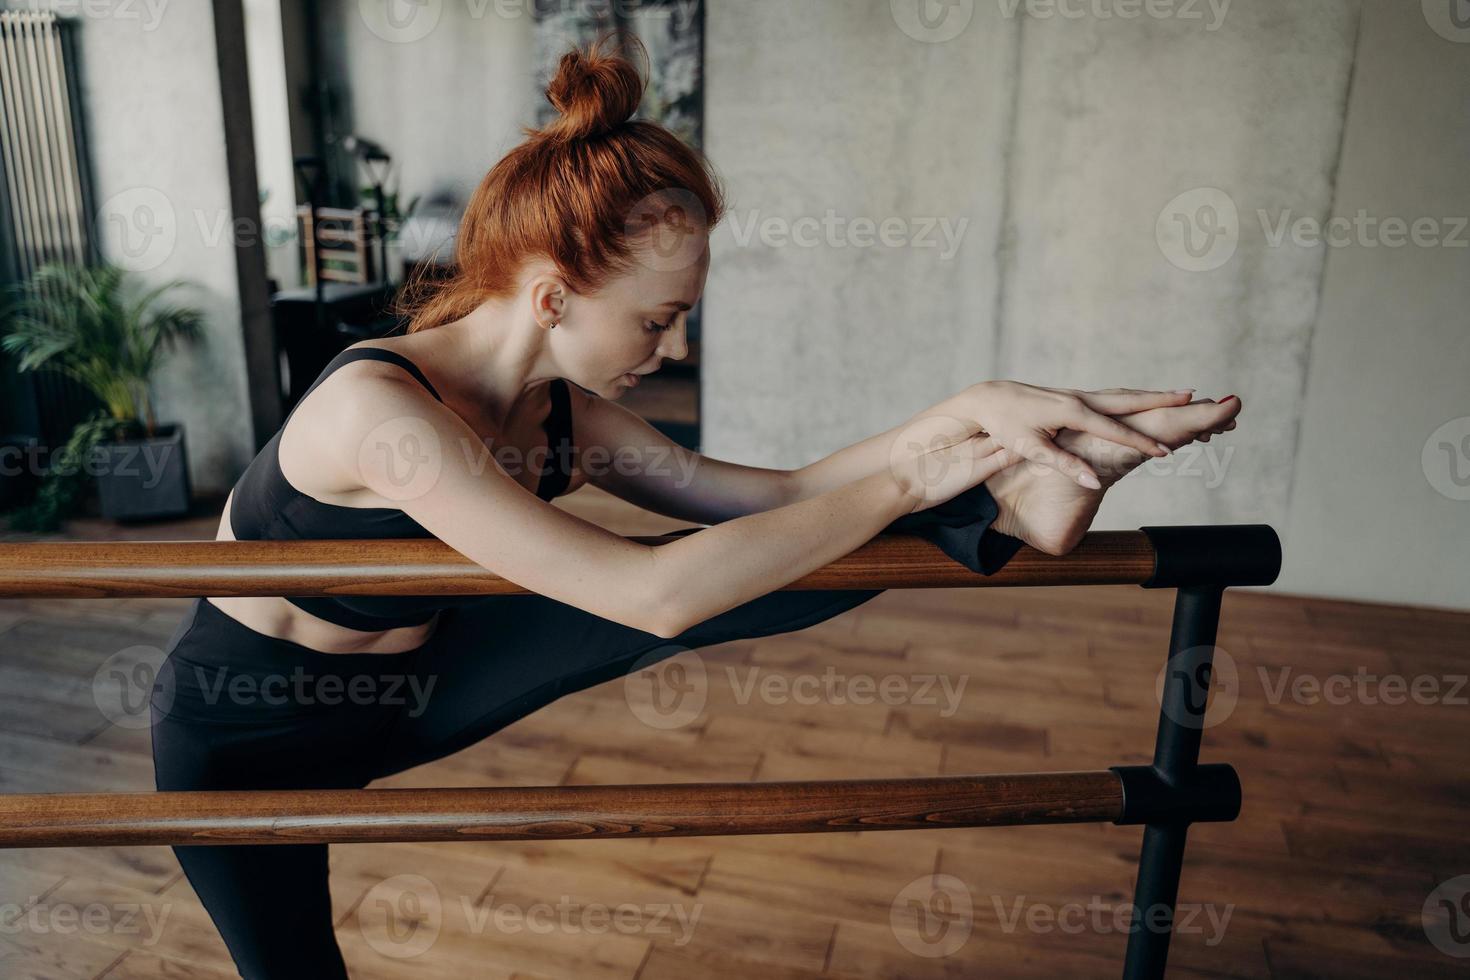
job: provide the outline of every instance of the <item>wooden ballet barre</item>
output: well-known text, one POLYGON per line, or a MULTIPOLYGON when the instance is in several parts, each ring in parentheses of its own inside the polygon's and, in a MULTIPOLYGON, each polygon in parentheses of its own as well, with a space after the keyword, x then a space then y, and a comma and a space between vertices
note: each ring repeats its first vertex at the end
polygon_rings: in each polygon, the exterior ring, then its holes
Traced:
POLYGON ((811 833, 1118 821, 1124 814, 1123 781, 1117 773, 1101 771, 861 780, 487 788, 160 792, 154 793, 0 795, 0 847, 247 844, 576 839, 811 833))
MULTIPOLYGON (((438 539, 243 541, 24 542, 0 544, 0 597, 81 598, 233 596, 391 596, 528 594, 528 590, 483 568, 438 539)), ((1127 584, 1160 587, 1183 584, 1162 571, 1195 560, 1223 585, 1265 584, 1273 579, 1281 557, 1274 532, 1266 525, 1227 525, 1092 532, 1067 556, 1055 557, 1024 547, 999 571, 988 576, 969 571, 927 540, 910 534, 883 533, 849 554, 785 586, 783 590, 976 587, 1127 584), (1161 554, 1160 540, 1169 542, 1168 555, 1161 554)), ((631 540, 658 546, 678 539, 680 535, 634 536, 631 540)))

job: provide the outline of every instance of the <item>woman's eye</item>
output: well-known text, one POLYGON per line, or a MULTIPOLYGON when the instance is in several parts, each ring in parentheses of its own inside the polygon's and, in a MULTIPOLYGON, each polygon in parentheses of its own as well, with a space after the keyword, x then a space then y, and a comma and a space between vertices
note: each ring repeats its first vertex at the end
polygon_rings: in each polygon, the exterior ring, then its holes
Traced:
POLYGON ((651 321, 646 325, 650 332, 664 332, 672 329, 673 324, 672 321, 668 324, 659 324, 651 321))

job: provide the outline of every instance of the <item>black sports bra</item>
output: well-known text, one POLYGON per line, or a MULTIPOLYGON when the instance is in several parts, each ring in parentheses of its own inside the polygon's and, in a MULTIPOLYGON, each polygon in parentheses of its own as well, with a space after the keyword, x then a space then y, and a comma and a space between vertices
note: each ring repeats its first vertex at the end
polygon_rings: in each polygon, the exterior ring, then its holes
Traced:
MULTIPOLYGON (((279 463, 279 441, 294 408, 280 429, 255 457, 235 485, 228 519, 236 540, 415 538, 434 536, 400 509, 350 507, 320 502, 300 492, 285 479, 279 463)), ((340 597, 287 597, 287 601, 311 614, 335 624, 359 630, 375 631, 426 623, 441 609, 483 601, 484 596, 344 596, 340 597)), ((541 474, 536 496, 548 501, 565 491, 571 480, 572 420, 567 381, 557 378, 550 383, 552 409, 544 424, 551 458, 541 474)), ((346 349, 333 358, 303 395, 302 400, 339 366, 357 360, 387 361, 402 367, 442 403, 442 399, 414 362, 396 352, 374 346, 346 349)))

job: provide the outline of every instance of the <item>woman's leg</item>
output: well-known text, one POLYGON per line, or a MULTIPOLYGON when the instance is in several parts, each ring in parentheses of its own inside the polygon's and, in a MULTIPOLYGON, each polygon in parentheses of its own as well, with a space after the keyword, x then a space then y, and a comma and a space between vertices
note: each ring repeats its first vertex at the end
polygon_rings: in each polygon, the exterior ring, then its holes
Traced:
MULTIPOLYGON (((249 631, 200 598, 176 633, 152 696, 153 750, 157 788, 162 791, 357 788, 372 780, 369 763, 396 710, 374 703, 367 683, 361 689, 368 697, 344 697, 353 676, 369 670, 378 691, 386 689, 383 671, 400 669, 402 655, 326 655, 249 631)), ((189 881, 217 927, 243 978, 345 978, 347 974, 333 932, 327 845, 189 845, 173 849, 189 881)))
POLYGON ((652 665, 684 651, 735 640, 791 632, 821 623, 868 601, 885 590, 774 591, 715 616, 670 639, 622 625, 546 597, 534 595, 489 597, 483 602, 444 611, 432 640, 421 649, 414 670, 421 672, 421 687, 433 686, 419 713, 403 712, 387 740, 379 775, 388 775, 448 755, 477 742, 559 698, 652 665))

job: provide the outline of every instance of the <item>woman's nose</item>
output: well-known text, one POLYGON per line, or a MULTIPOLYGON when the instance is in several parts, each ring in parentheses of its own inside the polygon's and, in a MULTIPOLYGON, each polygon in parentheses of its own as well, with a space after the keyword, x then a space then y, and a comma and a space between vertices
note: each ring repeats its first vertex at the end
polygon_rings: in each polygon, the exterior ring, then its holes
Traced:
POLYGON ((667 359, 680 360, 687 356, 686 325, 686 318, 681 316, 676 326, 665 334, 657 352, 661 356, 667 359))

